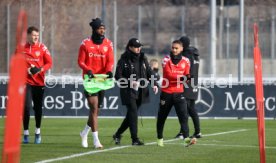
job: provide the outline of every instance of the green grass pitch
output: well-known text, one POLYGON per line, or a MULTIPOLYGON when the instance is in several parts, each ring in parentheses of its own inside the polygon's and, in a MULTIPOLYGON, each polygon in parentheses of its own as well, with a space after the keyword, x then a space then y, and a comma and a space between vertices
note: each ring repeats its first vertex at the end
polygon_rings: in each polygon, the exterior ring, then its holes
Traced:
MULTIPOLYGON (((112 140, 112 136, 122 121, 122 119, 109 118, 99 118, 99 138, 104 146, 104 150, 95 150, 92 146, 92 135, 89 133, 89 148, 85 149, 81 147, 79 132, 84 128, 87 118, 44 118, 42 122, 42 144, 37 145, 33 144, 34 138, 34 119, 32 118, 30 124, 30 144, 22 144, 21 149, 21 163, 38 162, 65 157, 67 159, 54 161, 54 162, 79 163, 88 163, 92 162, 103 163, 141 163, 179 163, 185 162, 208 163, 220 162, 250 163, 259 162, 259 153, 257 131, 257 124, 256 120, 223 120, 205 119, 201 120, 202 133, 204 137, 198 140, 197 144, 185 148, 182 140, 173 139, 179 129, 178 119, 167 119, 165 126, 164 135, 165 145, 163 148, 156 145, 156 119, 143 119, 141 124, 141 119, 139 119, 139 127, 138 136, 147 144, 144 146, 131 146, 131 142, 129 130, 125 132, 122 138, 120 146, 115 146, 112 140)), ((271 163, 276 162, 276 120, 266 120, 266 157, 267 163, 271 163)), ((0 118, 0 124, 1 128, 0 133, 1 150, 3 142, 4 118, 0 118)), ((190 133, 193 133, 191 120, 189 120, 190 126, 190 133)))

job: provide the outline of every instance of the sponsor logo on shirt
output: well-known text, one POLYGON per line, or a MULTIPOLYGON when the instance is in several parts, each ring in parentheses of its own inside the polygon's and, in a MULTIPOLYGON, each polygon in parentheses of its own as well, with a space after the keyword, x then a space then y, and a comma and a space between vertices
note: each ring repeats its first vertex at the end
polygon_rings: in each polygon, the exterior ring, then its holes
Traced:
POLYGON ((89 57, 103 57, 104 59, 105 55, 101 54, 98 54, 90 53, 89 54, 88 53, 89 57))
POLYGON ((26 58, 27 61, 32 61, 39 62, 40 59, 38 58, 26 58))

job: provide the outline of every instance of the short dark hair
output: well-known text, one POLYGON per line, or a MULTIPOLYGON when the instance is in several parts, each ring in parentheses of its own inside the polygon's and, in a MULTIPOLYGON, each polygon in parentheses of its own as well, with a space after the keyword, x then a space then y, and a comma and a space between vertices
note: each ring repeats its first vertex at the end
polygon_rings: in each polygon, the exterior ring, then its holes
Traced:
POLYGON ((174 44, 178 44, 182 46, 183 46, 183 43, 179 40, 175 40, 171 43, 174 44))
POLYGON ((29 28, 28 26, 27 33, 28 34, 30 34, 34 31, 39 32, 38 28, 34 27, 35 26, 30 26, 29 28))

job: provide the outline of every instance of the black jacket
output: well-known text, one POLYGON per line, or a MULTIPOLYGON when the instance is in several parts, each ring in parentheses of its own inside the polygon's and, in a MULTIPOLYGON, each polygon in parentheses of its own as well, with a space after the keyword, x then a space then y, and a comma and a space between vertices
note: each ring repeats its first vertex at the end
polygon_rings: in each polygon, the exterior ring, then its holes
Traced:
MULTIPOLYGON (((120 90, 120 94, 122 102, 122 105, 127 105, 131 101, 127 99, 132 98, 136 99, 140 98, 141 102, 141 103, 145 103, 149 102, 149 89, 148 87, 144 88, 139 88, 139 94, 137 95, 130 86, 130 82, 128 79, 130 78, 131 74, 136 74, 133 61, 131 57, 132 53, 128 50, 121 55, 121 57, 117 64, 115 75, 115 78, 118 82, 123 79, 127 80, 127 84, 123 85, 123 82, 118 83, 121 84, 120 90)), ((150 67, 147 59, 144 53, 140 53, 139 56, 139 63, 140 71, 139 78, 144 78, 148 80, 148 81, 152 74, 152 71, 150 67)), ((141 85, 142 86, 148 83, 142 82, 145 80, 141 80, 140 86, 141 85)), ((154 85, 157 85, 156 81, 155 83, 154 81, 154 85)))
POLYGON ((196 100, 198 96, 198 80, 199 62, 199 54, 198 50, 194 47, 190 47, 185 49, 184 50, 182 54, 182 55, 188 58, 190 62, 191 66, 190 67, 190 71, 191 81, 187 83, 188 87, 189 88, 184 88, 184 96, 189 99, 193 99, 196 100))

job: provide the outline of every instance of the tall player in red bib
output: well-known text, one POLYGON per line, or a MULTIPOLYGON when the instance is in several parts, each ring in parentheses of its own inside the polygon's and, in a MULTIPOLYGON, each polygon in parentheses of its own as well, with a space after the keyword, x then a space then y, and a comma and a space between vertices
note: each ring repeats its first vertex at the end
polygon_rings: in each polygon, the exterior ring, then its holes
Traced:
POLYGON ((163 68, 163 72, 162 91, 160 97, 160 103, 157 120, 157 146, 164 146, 163 141, 163 131, 165 122, 168 115, 173 105, 174 106, 181 126, 181 130, 184 135, 184 141, 187 146, 193 143, 195 139, 191 140, 189 137, 188 118, 186 103, 185 98, 183 94, 183 85, 187 80, 187 76, 189 76, 190 67, 190 63, 188 58, 182 56, 181 53, 183 49, 182 41, 176 40, 172 44, 171 49, 171 53, 163 59, 162 64, 163 68))
MULTIPOLYGON (((83 71, 83 75, 86 74, 91 78, 94 78, 94 74, 107 74, 109 78, 113 78, 112 70, 114 65, 114 61, 113 46, 111 41, 104 36, 105 32, 105 27, 100 18, 96 18, 91 21, 90 25, 92 28, 92 36, 88 38, 83 40, 79 49, 78 62, 79 65, 83 71)), ((84 90, 84 93, 89 103, 90 111, 87 123, 83 130, 80 134, 82 141, 81 145, 85 148, 89 147, 88 146, 87 137, 91 128, 92 130, 93 142, 95 148, 103 148, 98 137, 98 122, 97 118, 99 110, 99 108, 103 101, 104 95, 104 91, 96 92, 98 93, 91 94, 84 90)))
POLYGON ((44 85, 45 75, 46 71, 49 70, 52 65, 52 59, 48 50, 46 46, 42 43, 38 42, 39 38, 39 30, 35 27, 32 26, 27 29, 27 37, 28 41, 25 45, 24 49, 24 53, 26 57, 28 75, 27 78, 26 92, 25 103, 23 123, 24 131, 24 136, 23 143, 29 143, 29 129, 30 109, 33 108, 35 116, 35 122, 36 126, 35 133, 35 139, 34 144, 41 144, 41 136, 40 131, 42 115, 42 110, 43 98, 45 83, 44 85), (33 101, 33 106, 31 105, 33 101))

